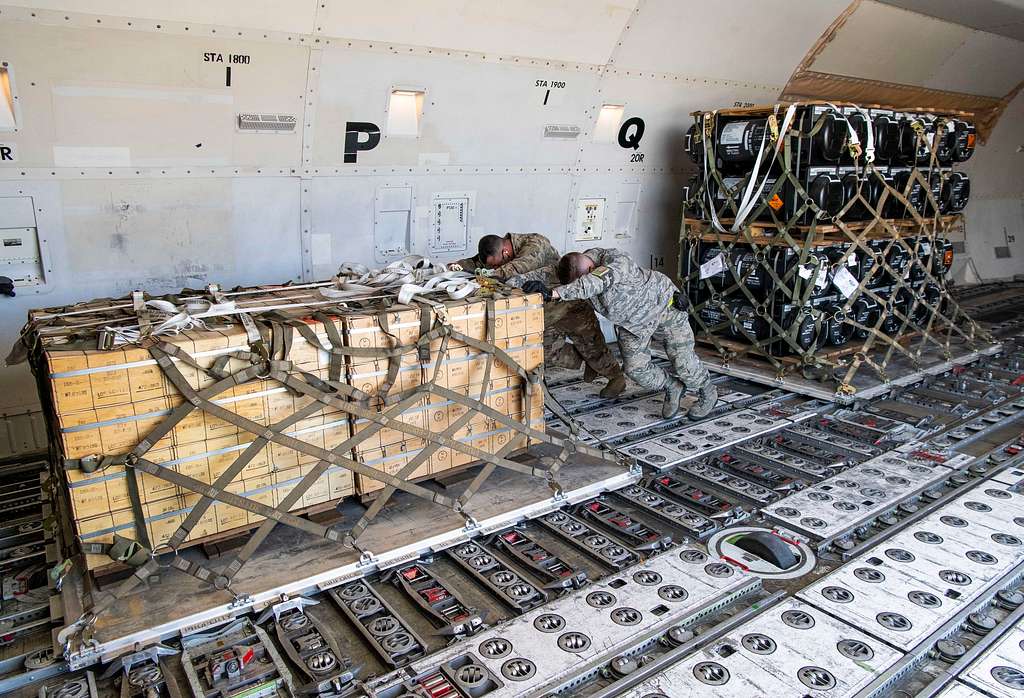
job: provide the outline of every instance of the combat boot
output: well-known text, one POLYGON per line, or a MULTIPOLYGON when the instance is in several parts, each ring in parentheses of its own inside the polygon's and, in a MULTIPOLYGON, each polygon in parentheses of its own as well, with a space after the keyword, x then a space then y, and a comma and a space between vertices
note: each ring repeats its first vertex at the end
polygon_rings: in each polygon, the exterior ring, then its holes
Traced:
POLYGON ((692 420, 698 420, 707 416, 714 408, 718 399, 717 387, 713 384, 709 384, 701 390, 696 401, 688 410, 688 417, 692 420))
POLYGON ((662 412, 663 419, 670 419, 678 414, 680 407, 680 401, 685 391, 685 386, 679 381, 671 378, 665 387, 665 394, 662 412))
POLYGON ((608 399, 617 397, 625 390, 626 384, 625 374, 619 373, 610 379, 605 387, 599 393, 600 397, 608 399))
POLYGON ((588 363, 584 363, 584 370, 583 379, 585 383, 590 383, 596 380, 600 375, 597 371, 592 368, 588 363))

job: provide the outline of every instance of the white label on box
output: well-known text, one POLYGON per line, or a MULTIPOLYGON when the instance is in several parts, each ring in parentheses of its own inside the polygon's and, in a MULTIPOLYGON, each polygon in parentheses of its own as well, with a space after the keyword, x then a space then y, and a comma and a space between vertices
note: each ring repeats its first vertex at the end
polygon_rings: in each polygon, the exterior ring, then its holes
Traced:
POLYGON ((724 254, 720 254, 715 257, 707 261, 700 266, 699 275, 700 280, 722 273, 725 268, 724 254))
POLYGON ((798 274, 801 278, 805 279, 809 279, 812 275, 814 271, 814 267, 809 265, 800 265, 798 268, 798 274))
POLYGON ((840 268, 836 273, 833 280, 835 285, 845 297, 850 298, 858 287, 858 283, 855 277, 845 268, 840 268))
POLYGON ((744 121, 739 121, 726 124, 722 129, 719 139, 719 143, 723 145, 731 145, 743 143, 743 136, 748 122, 744 121))

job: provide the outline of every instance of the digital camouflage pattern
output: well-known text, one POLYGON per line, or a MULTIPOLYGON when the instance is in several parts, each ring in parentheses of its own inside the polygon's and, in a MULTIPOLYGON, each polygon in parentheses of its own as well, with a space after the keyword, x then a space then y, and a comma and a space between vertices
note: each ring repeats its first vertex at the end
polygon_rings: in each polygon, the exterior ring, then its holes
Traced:
POLYGON ((667 308, 677 288, 667 276, 658 272, 640 267, 627 254, 616 249, 593 248, 585 252, 597 265, 592 271, 573 282, 559 287, 559 297, 566 300, 590 300, 597 311, 606 317, 615 325, 626 329, 638 337, 650 336, 661 321, 662 310, 667 308))
MULTIPOLYGON (((560 302, 549 302, 544 304, 544 339, 546 363, 578 369, 581 360, 597 373, 611 380, 622 373, 622 369, 607 345, 593 306, 585 300, 560 302), (572 341, 571 345, 565 342, 566 337, 572 341)), ((539 280, 551 289, 559 284, 554 264, 509 278, 507 284, 520 288, 529 280, 539 280)))
MULTIPOLYGON (((506 237, 510 238, 514 253, 514 259, 494 269, 493 277, 505 281, 514 276, 530 272, 545 266, 557 264, 560 256, 547 237, 539 233, 509 233, 506 237)), ((477 256, 461 260, 457 263, 466 271, 472 272, 479 268, 485 268, 484 261, 477 256)))
POLYGON ((694 340, 687 313, 670 305, 677 287, 665 274, 639 267, 626 253, 613 249, 594 248, 585 252, 597 265, 592 271, 573 282, 559 287, 559 297, 567 301, 589 299, 597 310, 615 324, 625 374, 640 385, 653 390, 665 388, 674 377, 651 361, 651 340, 662 341, 672 364, 672 373, 691 390, 700 391, 710 382, 710 375, 694 352, 694 340))
POLYGON ((706 368, 697 356, 694 349, 694 337, 688 319, 688 314, 673 307, 664 308, 658 327, 651 335, 639 336, 621 327, 616 330, 625 374, 642 387, 654 390, 662 389, 675 377, 682 381, 689 390, 701 392, 710 382, 710 376, 706 368), (652 362, 650 348, 652 340, 664 342, 665 351, 672 364, 672 376, 661 366, 652 362))

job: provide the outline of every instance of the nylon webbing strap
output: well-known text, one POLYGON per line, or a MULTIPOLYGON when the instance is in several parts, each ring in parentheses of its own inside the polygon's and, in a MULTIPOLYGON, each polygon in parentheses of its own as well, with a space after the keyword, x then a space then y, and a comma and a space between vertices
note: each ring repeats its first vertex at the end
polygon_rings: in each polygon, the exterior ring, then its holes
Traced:
MULTIPOLYGON (((219 491, 227 487, 269 442, 262 436, 258 436, 215 481, 211 487, 219 491)), ((172 549, 176 549, 185 541, 192 530, 216 499, 203 496, 190 512, 172 535, 167 544, 172 549)), ((281 431, 310 416, 321 409, 320 405, 314 402, 301 408, 284 419, 271 425, 270 430, 281 431)))
MULTIPOLYGON (((485 463, 481 469, 474 477, 459 497, 459 502, 464 503, 468 502, 495 470, 497 466, 492 463, 485 463)), ((506 457, 515 450, 526 446, 526 439, 522 434, 517 434, 512 436, 509 442, 498 451, 496 455, 502 457, 506 457)))
MULTIPOLYGON (((249 313, 245 312, 237 312, 236 314, 245 329, 250 346, 256 353, 263 354, 267 352, 262 334, 257 325, 249 313)), ((219 304, 227 304, 229 301, 220 290, 219 286, 215 284, 211 284, 207 289, 208 293, 212 296, 215 302, 219 304)))
POLYGON ((137 473, 131 469, 126 469, 125 474, 125 480, 135 524, 135 530, 138 542, 148 549, 152 549, 146 523, 146 519, 141 500, 140 495, 137 473))
POLYGON ((332 348, 330 353, 329 370, 329 376, 328 380, 334 383, 340 382, 342 373, 345 344, 340 332, 335 324, 335 319, 324 313, 315 313, 314 318, 323 324, 332 348))
MULTIPOLYGON (((460 505, 465 505, 477 490, 495 469, 495 464, 488 462, 483 467, 470 482, 458 499, 460 505)), ((495 301, 493 297, 487 299, 486 306, 485 341, 493 346, 495 340, 496 310, 495 301)), ((489 380, 494 360, 494 354, 486 354, 484 377, 478 399, 479 404, 485 403, 487 385, 489 380)), ((469 409, 457 422, 459 430, 472 418, 473 414, 469 409)), ((498 457, 504 457, 512 451, 507 447, 517 441, 513 435, 508 444, 497 452, 498 457)))
MULTIPOLYGON (((431 327, 431 312, 430 307, 425 304, 420 304, 420 336, 421 338, 429 334, 431 327)), ((418 349, 419 355, 419 361, 426 364, 430 359, 430 350, 429 343, 425 344, 419 343, 418 349)))
MULTIPOLYGON (((451 330, 443 307, 432 307, 428 300, 420 304, 420 335, 414 343, 402 345, 384 313, 379 316, 381 329, 395 341, 388 347, 345 347, 338 320, 322 311, 314 317, 325 326, 326 344, 307 323, 275 314, 262 314, 270 350, 261 342, 262 351, 231 351, 205 366, 177 345, 159 341, 149 351, 167 379, 185 399, 140 441, 128 456, 115 459, 130 469, 129 483, 134 482, 139 470, 201 497, 164 545, 175 551, 184 543, 215 501, 261 516, 264 521, 231 562, 220 572, 175 555, 170 567, 230 592, 230 583, 279 522, 315 536, 352 545, 398 490, 454 510, 471 522, 465 506, 485 480, 499 467, 554 482, 559 463, 552 469, 510 460, 508 455, 531 438, 562 447, 561 463, 570 451, 569 440, 546 434, 487 405, 487 392, 495 362, 500 362, 522 382, 526 414, 532 403, 529 393, 540 374, 525 372, 506 351, 495 346, 495 306, 492 298, 487 304, 486 340, 474 340, 451 330), (222 420, 254 438, 211 485, 145 457, 149 450, 197 410, 222 420), (333 465, 383 483, 385 489, 348 535, 290 513, 291 509, 333 465), (275 507, 226 490, 250 462, 271 443, 317 459, 316 463, 275 507), (275 382, 293 394, 311 402, 267 427, 216 404, 219 395, 256 379, 275 382), (483 468, 456 499, 407 480, 442 447, 483 462, 483 468), (352 451, 386 427, 411 438, 422 439, 425 445, 395 476, 351 458, 352 451), (285 432, 329 406, 360 422, 363 427, 329 451, 285 432), (478 394, 471 396, 439 386, 439 377, 450 354, 449 343, 454 339, 482 353, 485 364, 478 394), (390 363, 384 391, 387 407, 381 411, 367 406, 369 396, 342 381, 345 357, 385 359, 390 363), (440 434, 402 420, 403 413, 418 402, 428 407, 433 394, 467 409, 440 434), (289 360, 294 332, 330 356, 327 382, 293 365, 289 360), (510 428, 509 442, 493 454, 457 439, 481 416, 487 429, 510 428), (420 361, 421 385, 394 393, 393 389, 403 357, 412 351, 420 361), (214 382, 197 390, 206 375, 214 382), (431 356, 431 344, 439 339, 439 349, 431 356), (192 371, 187 379, 181 368, 192 371)), ((131 554, 139 569, 115 590, 104 609, 159 570, 150 552, 131 554)), ((133 503, 142 536, 146 531, 140 502, 133 503)), ((590 453, 607 458, 602 452, 589 448, 590 453)))
MULTIPOLYGON (((392 486, 387 486, 375 499, 353 527, 346 537, 346 541, 354 546, 356 541, 379 513, 396 490, 392 486)), ((437 441, 432 441, 406 464, 395 476, 401 479, 406 479, 424 463, 441 447, 437 441)), ((442 338, 442 344, 438 352, 432 375, 427 385, 431 385, 435 383, 448 352, 448 336, 442 338)), ((452 437, 464 424, 462 417, 456 421, 461 422, 457 428, 448 428, 441 434, 445 437, 452 437)), ((429 404, 429 392, 425 392, 424 395, 429 404)), ((463 417, 470 416, 468 411, 463 417)), ((461 502, 455 508, 461 507, 461 502)))
MULTIPOLYGON (((391 476, 317 446, 288 435, 270 429, 216 404, 203 395, 204 391, 196 392, 178 370, 170 358, 155 346, 151 351, 169 379, 186 399, 186 405, 203 410, 245 431, 262 436, 267 440, 305 454, 380 480, 394 482, 399 488, 432 500, 432 491, 418 486, 399 482, 391 476)), ((267 376, 293 387, 325 404, 336 406, 361 416, 372 417, 372 421, 385 425, 389 423, 386 417, 356 407, 345 401, 323 392, 291 377, 272 361, 263 366, 255 366, 232 375, 224 381, 238 382, 238 377, 251 371, 255 375, 263 375, 263 371, 267 370, 267 376)), ((152 446, 148 437, 132 452, 137 458, 152 446)), ((162 467, 163 473, 150 473, 170 480, 173 471, 162 467)), ((207 484, 200 483, 203 489, 194 490, 201 494, 211 487, 207 484)))
MULTIPOLYGON (((418 454, 411 459, 398 473, 398 477, 403 479, 409 477, 441 447, 441 439, 451 439, 471 422, 475 415, 473 411, 467 409, 418 454)), ((386 487, 382 493, 374 500, 352 530, 351 539, 356 540, 379 513, 394 493, 394 488, 386 487)), ((485 399, 493 363, 493 355, 486 354, 485 367, 477 402, 482 405, 485 399)), ((494 335, 494 298, 487 300, 486 321, 486 336, 488 343, 493 343, 494 335)), ((438 361, 428 385, 435 386, 442 360, 447 358, 449 337, 445 336, 438 354, 438 361)), ((468 497, 464 495, 457 500, 456 510, 461 513, 468 497)), ((423 329, 423 318, 429 318, 429 307, 421 306, 421 332, 423 329)), ((485 470, 489 465, 493 469, 493 464, 487 463, 485 470)), ((498 453, 500 458, 505 454, 498 453)))
MULTIPOLYGON (((389 394, 397 381, 401 367, 402 359, 402 354, 393 354, 388 357, 388 366, 386 375, 384 381, 378 389, 378 394, 381 399, 386 401, 389 394)), ((392 333, 390 326, 389 315, 386 310, 378 314, 378 322, 382 330, 388 337, 392 343, 391 349, 397 349, 400 345, 400 338, 392 333)))
MULTIPOLYGON (((223 573, 229 582, 276 526, 277 522, 269 519, 261 523, 260 527, 246 543, 232 562, 228 564, 223 573)), ((292 489, 279 505, 279 509, 288 510, 299 500, 327 469, 329 464, 322 459, 292 489)), ((356 447, 362 442, 376 434, 384 426, 381 424, 371 424, 336 447, 333 452, 343 453, 356 447)), ((390 417, 398 415, 416 401, 416 396, 411 396, 391 407, 385 414, 390 417)), ((435 495, 432 501, 444 505, 443 498, 435 495)))
POLYGON ((147 546, 138 541, 129 539, 114 533, 113 543, 105 543, 80 541, 81 553, 95 555, 105 555, 118 562, 134 567, 140 567, 150 560, 151 552, 147 546))
MULTIPOLYGON (((304 383, 293 379, 286 375, 272 372, 271 376, 277 380, 294 386, 304 394, 309 395, 326 404, 337 407, 359 417, 383 424, 411 436, 415 436, 428 441, 436 439, 442 445, 464 453, 478 460, 488 461, 494 457, 485 451, 451 438, 447 438, 423 428, 395 420, 389 420, 384 416, 368 410, 361 409, 331 396, 322 394, 304 383)), ((386 483, 395 485, 400 489, 414 493, 411 488, 430 492, 416 486, 398 484, 394 478, 375 470, 367 468, 361 464, 354 464, 360 466, 359 472, 386 483)), ((546 471, 541 468, 536 468, 504 459, 497 459, 497 463, 511 469, 525 474, 543 477, 546 471)), ((298 441, 303 447, 297 447, 281 441, 282 445, 317 456, 323 449, 310 448, 305 442, 298 441)), ((432 391, 433 387, 429 385, 428 390, 432 391)))

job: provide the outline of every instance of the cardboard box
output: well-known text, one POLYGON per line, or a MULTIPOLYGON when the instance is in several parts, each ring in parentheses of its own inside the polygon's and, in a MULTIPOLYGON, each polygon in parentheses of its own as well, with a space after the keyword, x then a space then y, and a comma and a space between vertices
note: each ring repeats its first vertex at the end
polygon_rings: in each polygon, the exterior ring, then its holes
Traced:
MULTIPOLYGON (((184 402, 184 397, 160 369, 147 348, 125 345, 108 351, 74 338, 59 343, 43 339, 36 372, 42 376, 48 422, 65 460, 122 455, 130 452, 184 402)), ((340 379, 371 396, 370 408, 380 413, 390 408, 382 394, 413 390, 436 377, 436 384, 476 400, 483 394, 487 405, 516 419, 528 413, 540 429, 543 404, 525 405, 519 373, 492 359, 475 347, 453 337, 432 340, 428 358, 413 350, 401 356, 394 380, 388 385, 390 359, 371 356, 348 356, 333 360, 341 369, 340 379), (440 346, 447 346, 447 354, 439 361, 440 346)), ((136 477, 147 530, 154 545, 166 541, 201 496, 158 477, 112 465, 97 473, 67 469, 65 481, 78 535, 88 540, 111 540, 114 533, 133 536, 135 523, 127 477, 136 477)), ((372 424, 332 405, 320 407, 284 431, 318 449, 335 450, 344 445, 343 455, 395 475, 427 445, 423 438, 396 427, 405 424, 440 434, 469 412, 469 407, 435 394, 428 394, 358 445, 351 438, 372 424)), ((380 349, 415 344, 424 325, 421 307, 392 306, 384 314, 356 311, 325 317, 315 289, 283 291, 290 303, 307 296, 311 307, 287 311, 319 338, 314 344, 294 330, 288 359, 296 368, 324 380, 331 378, 330 336, 323 322, 329 322, 347 346, 380 349)), ((195 408, 152 446, 144 457, 207 485, 223 478, 258 435, 222 417, 195 408)), ((227 483, 226 490, 275 507, 319 461, 321 450, 308 454, 272 442, 259 450, 227 483)), ((543 307, 539 296, 514 295, 494 300, 493 339, 526 371, 543 364, 543 307)), ((315 400, 296 394, 271 378, 263 377, 232 386, 213 398, 215 403, 257 427, 280 423, 315 400)), ((229 354, 249 351, 249 338, 240 323, 216 322, 208 330, 196 329, 160 339, 188 353, 200 367, 220 366, 230 374, 249 365, 229 354)), ((293 505, 293 510, 321 506, 352 494, 380 490, 383 483, 332 465, 293 505)), ((488 302, 482 299, 444 302, 443 316, 456 333, 478 341, 488 338, 488 302)), ((257 525, 263 516, 218 502, 206 511, 187 541, 257 525)), ((484 452, 493 453, 507 444, 513 432, 485 416, 476 413, 454 435, 484 452)), ((410 477, 427 477, 476 459, 460 450, 442 447, 429 454, 410 477)), ((218 379, 176 359, 175 365, 195 391, 213 385, 218 379)), ((76 310, 108 307, 109 300, 77 305, 76 310)), ((439 312, 429 308, 426 327, 432 328, 439 312)), ((264 298, 280 303, 273 290, 264 298)))

